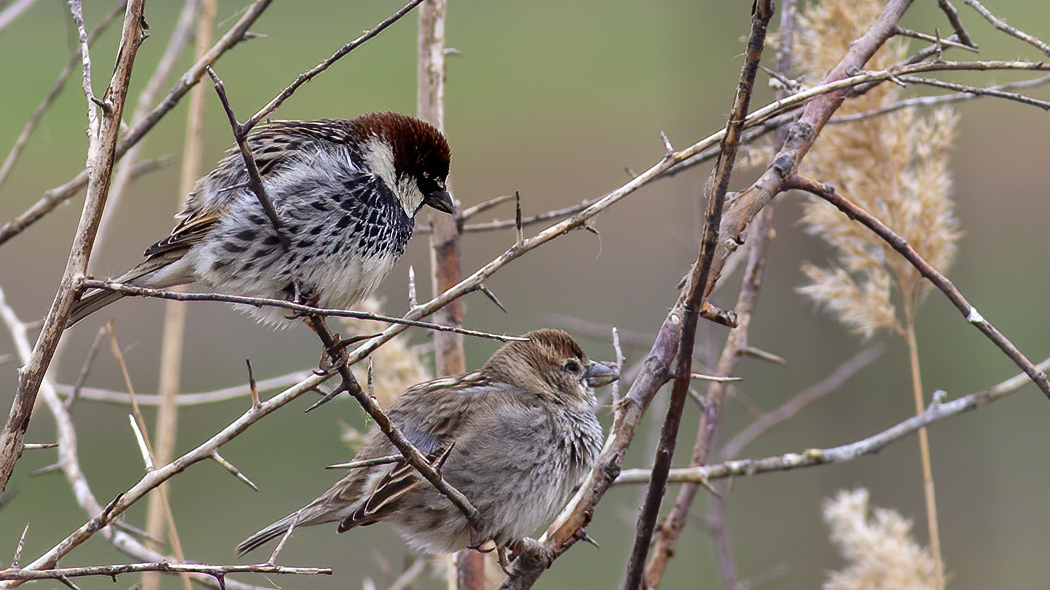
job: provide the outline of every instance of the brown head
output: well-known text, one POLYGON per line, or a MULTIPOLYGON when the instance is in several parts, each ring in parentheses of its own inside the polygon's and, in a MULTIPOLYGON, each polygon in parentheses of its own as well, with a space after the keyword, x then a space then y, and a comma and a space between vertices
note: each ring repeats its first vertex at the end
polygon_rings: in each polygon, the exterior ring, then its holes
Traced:
MULTIPOLYGON (((369 162, 382 176, 386 166, 390 166, 389 172, 390 178, 385 178, 413 214, 423 205, 428 205, 440 211, 451 214, 453 210, 453 202, 445 187, 450 165, 450 149, 444 136, 436 127, 413 117, 393 112, 363 114, 350 121, 349 126, 359 137, 380 139, 382 149, 389 149, 389 153, 373 154, 380 157, 369 162), (417 203, 416 190, 423 198, 417 203)), ((370 156, 366 144, 366 159, 370 156)))
POLYGON ((540 329, 525 334, 526 341, 509 342, 494 353, 481 370, 482 374, 536 393, 550 400, 570 405, 576 405, 591 400, 591 388, 609 384, 618 377, 618 372, 606 365, 589 360, 577 343, 564 331, 552 329, 540 329))

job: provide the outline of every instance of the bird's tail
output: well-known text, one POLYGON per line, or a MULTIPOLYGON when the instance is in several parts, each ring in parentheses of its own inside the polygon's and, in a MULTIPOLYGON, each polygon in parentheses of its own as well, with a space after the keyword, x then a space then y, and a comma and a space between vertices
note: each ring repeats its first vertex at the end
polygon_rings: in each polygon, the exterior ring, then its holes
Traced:
POLYGON ((101 290, 87 295, 74 304, 71 314, 67 322, 66 327, 68 329, 87 316, 112 303, 124 297, 125 294, 114 291, 101 290))
POLYGON ((238 557, 256 549, 267 542, 283 535, 299 520, 300 512, 296 512, 266 527, 252 535, 237 545, 236 552, 238 557))
MULTIPOLYGON (((194 278, 180 261, 186 249, 181 249, 163 253, 149 258, 114 280, 118 283, 128 283, 138 286, 162 289, 191 282, 194 278)), ((66 325, 68 329, 87 316, 112 303, 126 296, 124 293, 106 290, 99 290, 83 296, 74 306, 66 325)))

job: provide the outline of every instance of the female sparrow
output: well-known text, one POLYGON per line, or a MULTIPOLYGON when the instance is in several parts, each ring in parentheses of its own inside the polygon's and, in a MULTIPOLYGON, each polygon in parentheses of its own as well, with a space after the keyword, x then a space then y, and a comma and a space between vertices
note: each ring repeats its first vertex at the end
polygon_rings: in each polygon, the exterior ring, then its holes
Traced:
MULTIPOLYGON (((450 160, 449 144, 436 128, 418 119, 395 113, 369 113, 350 120, 277 121, 258 126, 246 139, 260 170, 261 178, 290 242, 285 247, 248 184, 248 174, 239 150, 231 150, 213 171, 198 180, 169 236, 146 249, 145 260, 115 281, 156 289, 194 282, 227 294, 280 299, 303 299, 324 308, 347 308, 370 294, 391 271, 413 233, 415 215, 425 204, 449 214, 454 206, 445 186, 450 160)), ((68 326, 124 295, 113 291, 97 291, 82 298, 74 307, 68 326)), ((289 323, 281 309, 243 306, 244 310, 264 324, 279 326, 289 323)))
MULTIPOLYGON (((466 496, 481 516, 482 530, 474 531, 459 510, 404 461, 356 469, 308 505, 252 535, 236 547, 241 555, 285 533, 290 527, 338 522, 337 532, 386 520, 412 547, 430 553, 447 553, 493 541, 502 555, 554 514, 596 460, 604 437, 595 413, 596 402, 592 389, 612 382, 619 376, 614 369, 588 359, 567 332, 545 329, 526 333, 528 340, 505 343, 477 372, 425 382, 408 389, 389 410, 389 416, 411 442, 436 464, 445 480, 466 496)), ((369 459, 398 453, 383 434, 375 429, 355 459, 369 459)))

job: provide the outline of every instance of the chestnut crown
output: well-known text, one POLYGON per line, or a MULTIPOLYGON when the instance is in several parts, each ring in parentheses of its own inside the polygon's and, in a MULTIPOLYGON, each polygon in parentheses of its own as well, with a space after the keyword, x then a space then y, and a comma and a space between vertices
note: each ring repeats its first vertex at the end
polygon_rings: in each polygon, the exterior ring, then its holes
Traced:
POLYGON ((398 176, 414 179, 423 197, 423 203, 446 213, 452 213, 452 201, 446 189, 446 180, 449 173, 450 159, 450 148, 443 134, 434 126, 416 118, 393 112, 363 114, 350 121, 350 127, 362 137, 371 136, 380 138, 391 148, 394 170, 398 176))

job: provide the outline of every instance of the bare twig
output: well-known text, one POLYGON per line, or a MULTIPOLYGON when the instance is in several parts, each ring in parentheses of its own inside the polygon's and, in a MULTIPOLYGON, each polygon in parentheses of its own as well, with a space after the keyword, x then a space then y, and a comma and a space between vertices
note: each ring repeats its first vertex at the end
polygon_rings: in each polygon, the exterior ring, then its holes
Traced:
POLYGON ((900 254, 928 280, 945 295, 967 320, 990 340, 1008 357, 1027 374, 1046 396, 1050 399, 1050 379, 1019 351, 1016 346, 988 321, 971 305, 946 276, 942 274, 913 249, 908 243, 879 220, 841 195, 833 187, 794 174, 787 179, 787 187, 806 191, 829 202, 852 219, 859 222, 872 231, 900 254))
POLYGON ((0 12, 0 30, 2 30, 12 23, 16 19, 36 2, 36 0, 18 0, 0 12))
MULTIPOLYGON (((597 201, 597 199, 588 199, 571 206, 521 218, 519 224, 523 227, 576 214, 586 209, 597 201)), ((488 222, 480 222, 472 224, 464 224, 462 228, 463 233, 483 232, 504 229, 516 228, 520 220, 516 219, 495 220, 488 222)), ((481 211, 472 211, 471 209, 464 210, 458 217, 462 220, 469 219, 467 212, 471 213, 471 218, 481 211)), ((500 202, 504 199, 513 200, 515 196, 501 196, 482 203, 478 207, 487 203, 500 202)), ((433 229, 427 225, 414 228, 421 233, 432 233, 433 229)))
POLYGON ((82 389, 88 378, 95 359, 101 347, 102 341, 108 331, 107 325, 99 328, 99 329, 85 359, 80 372, 65 403, 69 409, 79 396, 82 389))
POLYGON ((901 27, 898 27, 896 31, 898 35, 925 41, 943 46, 952 47, 974 52, 978 51, 977 47, 969 45, 963 42, 953 40, 953 38, 944 38, 901 27))
POLYGON ((1044 101, 1020 94, 1001 90, 995 87, 980 87, 955 83, 917 76, 902 76, 898 78, 902 83, 919 84, 958 91, 971 96, 987 96, 1005 99, 1036 107, 1045 110, 1050 110, 1050 101, 1044 101))
MULTIPOLYGON (((273 0, 256 0, 247 8, 239 19, 207 53, 182 75, 173 87, 157 106, 153 108, 140 124, 131 126, 117 144, 115 156, 118 160, 134 145, 153 129, 159 121, 173 109, 205 73, 205 67, 211 65, 230 49, 245 39, 248 28, 254 24, 273 0)), ((0 245, 12 238, 74 196, 88 184, 89 176, 86 168, 71 180, 62 185, 49 190, 30 208, 0 227, 0 245)))
POLYGON ((972 39, 962 23, 957 10, 951 3, 950 0, 938 0, 938 5, 945 14, 953 28, 955 35, 960 42, 976 50, 977 46, 972 39))
POLYGON ((37 570, 11 568, 0 570, 0 581, 23 581, 92 576, 115 577, 122 574, 147 572, 190 573, 204 574, 219 579, 229 574, 246 573, 289 575, 332 575, 332 569, 326 568, 292 567, 269 564, 235 565, 175 564, 164 562, 142 563, 60 568, 37 570))
POLYGON ((413 582, 422 574, 427 564, 427 560, 421 557, 417 557, 412 564, 401 573, 386 590, 407 590, 412 587, 413 582))
POLYGON ((738 455, 742 449, 774 426, 794 417, 800 411, 811 403, 841 388, 845 382, 862 369, 877 360, 885 350, 885 344, 877 344, 862 350, 839 366, 826 378, 802 390, 776 409, 761 416, 739 432, 720 449, 719 456, 721 460, 729 460, 738 455))
POLYGON ((249 188, 256 197, 280 241, 283 247, 287 250, 290 245, 291 240, 277 214, 276 209, 265 189, 257 163, 247 143, 247 138, 251 127, 238 121, 226 94, 225 86, 212 67, 208 66, 206 70, 213 82, 215 91, 219 98, 226 114, 237 146, 241 154, 249 177, 248 184, 249 188))
POLYGON ((501 195, 482 202, 476 205, 466 208, 459 212, 459 218, 460 222, 464 222, 490 209, 511 201, 516 198, 512 195, 501 195))
POLYGON ((370 320, 405 326, 419 327, 431 330, 449 332, 495 340, 503 342, 525 340, 519 337, 449 326, 405 318, 399 318, 353 310, 320 308, 284 300, 238 296, 215 293, 192 293, 137 287, 119 282, 84 279, 78 282, 81 289, 104 289, 120 292, 130 296, 140 296, 182 301, 207 301, 222 302, 262 307, 266 306, 286 309, 303 314, 327 317, 343 317, 370 320))
MULTIPOLYGON (((156 95, 161 92, 176 67, 185 47, 192 35, 193 17, 196 11, 197 0, 185 0, 177 22, 157 66, 137 98, 130 122, 133 126, 143 121, 154 103, 156 95)), ((117 211, 130 184, 141 153, 145 145, 145 141, 140 141, 130 148, 124 155, 115 173, 107 202, 107 206, 104 210, 95 242, 94 250, 100 252, 104 249, 117 211)), ((90 272, 94 265, 89 265, 90 272)))
MULTIPOLYGON (((56 393, 48 380, 44 379, 41 385, 40 394, 55 420, 59 445, 59 460, 58 467, 65 475, 79 504, 92 518, 101 515, 117 528, 134 528, 111 519, 115 505, 103 509, 92 493, 89 484, 79 466, 75 431, 69 412, 56 393)), ((172 563, 173 559, 147 548, 125 532, 106 526, 97 526, 89 531, 88 536, 97 532, 110 541, 116 548, 141 561, 162 562, 172 563)), ((0 290, 0 316, 10 332, 20 359, 24 362, 31 356, 27 324, 21 321, 6 302, 2 290, 0 290)), ((214 578, 201 574, 189 574, 199 583, 212 588, 223 590, 214 578)), ((229 580, 225 584, 225 590, 262 590, 256 587, 229 580)), ((54 556, 51 566, 57 564, 57 559, 71 550, 73 546, 66 546, 63 552, 54 556)), ((17 586, 23 582, 13 580, 5 586, 17 586)), ((34 569, 33 565, 25 569, 34 569)))
POLYGON ((964 4, 968 5, 984 18, 997 29, 1029 44, 1036 48, 1048 56, 1050 56, 1050 45, 1037 38, 1009 25, 997 17, 976 0, 962 0, 964 4))
POLYGON ((1020 102, 1030 98, 1019 94, 1007 92, 1012 90, 1042 86, 1050 82, 1050 75, 1027 80, 986 87, 964 87, 962 92, 938 96, 924 96, 908 98, 878 109, 846 115, 838 115, 829 120, 829 124, 837 124, 851 122, 879 116, 902 109, 917 107, 927 107, 970 100, 998 92, 1003 93, 1002 97, 1020 102))
MULTIPOLYGON (((244 385, 230 387, 207 392, 179 394, 176 398, 176 403, 179 407, 217 403, 252 395, 252 387, 244 385)), ((127 393, 97 388, 82 387, 79 396, 86 400, 120 404, 130 404, 127 393)), ((268 390, 288 387, 303 380, 311 375, 313 371, 296 371, 289 374, 262 380, 257 383, 257 390, 268 390)), ((156 406, 161 404, 162 400, 161 396, 157 394, 140 394, 136 395, 138 403, 143 406, 156 406)), ((73 386, 62 384, 54 384, 56 391, 67 396, 72 395, 73 386)))
POLYGON ((424 0, 412 0, 371 29, 366 30, 361 36, 346 44, 338 50, 331 56, 313 68, 301 74, 266 105, 244 122, 242 131, 246 134, 263 119, 275 110, 300 87, 327 69, 337 61, 367 41, 375 37, 387 28, 405 16, 424 0))
MULTIPOLYGON (((962 414, 998 400, 1017 391, 1031 381, 1030 377, 1022 373, 991 387, 952 401, 930 404, 925 411, 867 438, 841 446, 824 449, 808 449, 799 453, 790 453, 758 459, 730 460, 706 466, 672 469, 668 481, 674 483, 699 482, 730 477, 739 477, 813 466, 846 462, 881 451, 889 444, 918 431, 921 427, 962 414)), ((647 482, 649 478, 649 469, 631 469, 620 472, 616 484, 634 484, 647 482)), ((1050 368, 1050 358, 1037 365, 1041 371, 1050 368)))
MULTIPOLYGON (((29 139, 39 124, 44 115, 64 88, 68 78, 72 73, 76 65, 81 62, 81 50, 79 46, 76 51, 60 74, 50 90, 33 111, 0 168, 0 188, 5 183, 29 139)), ((125 9, 127 4, 125 0, 120 2, 105 16, 98 23, 87 38, 87 42, 89 46, 108 28, 125 9)), ((3 17, 0 13, 0 31, 3 27, 3 17)), ((6 9, 4 13, 10 12, 17 4, 6 9)))

